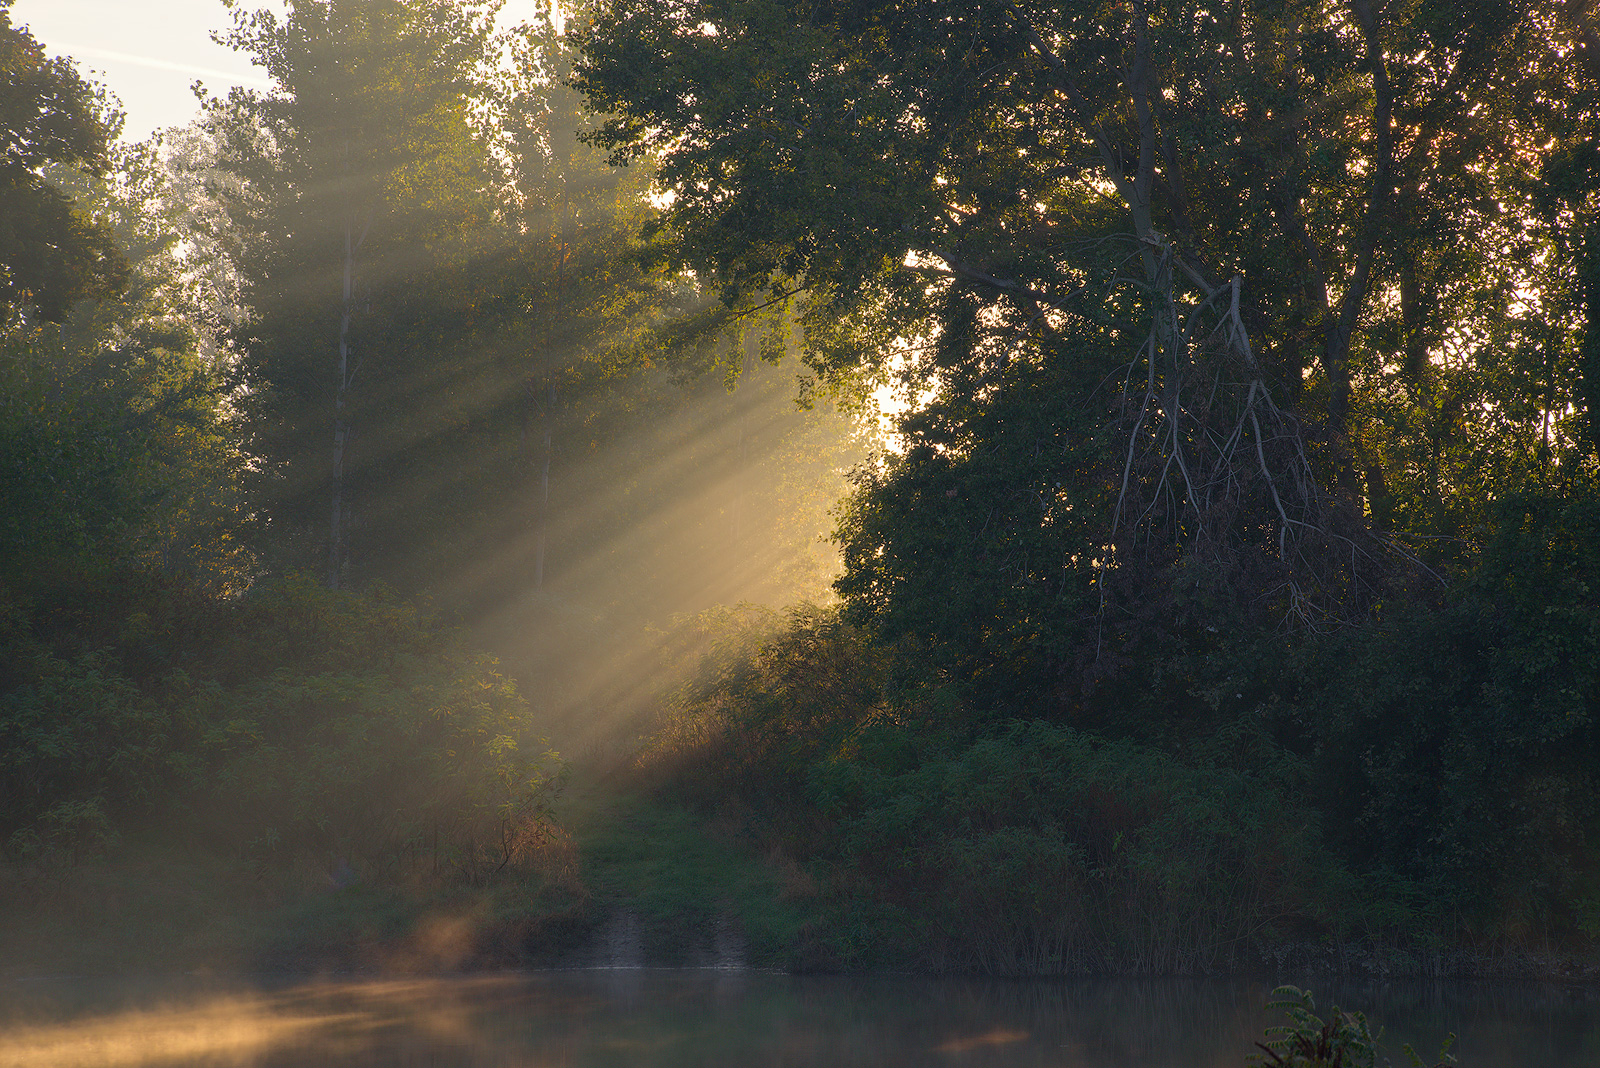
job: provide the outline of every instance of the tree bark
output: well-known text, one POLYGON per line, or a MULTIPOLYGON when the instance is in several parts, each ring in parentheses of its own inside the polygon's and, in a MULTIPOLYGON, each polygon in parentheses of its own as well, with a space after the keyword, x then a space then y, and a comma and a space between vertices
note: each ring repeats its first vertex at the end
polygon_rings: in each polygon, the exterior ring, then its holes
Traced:
POLYGON ((334 443, 331 468, 331 505, 327 584, 330 589, 338 589, 348 560, 347 548, 349 512, 345 498, 345 467, 351 432, 349 413, 349 398, 355 370, 351 365, 351 329, 355 308, 355 288, 358 257, 370 231, 373 216, 369 211, 358 235, 356 232, 357 213, 348 202, 348 189, 351 146, 347 140, 344 145, 344 178, 347 204, 344 217, 341 314, 337 348, 337 375, 334 400, 334 443))
POLYGON ((556 384, 552 379, 533 388, 535 399, 543 392, 543 400, 533 400, 540 419, 541 447, 538 463, 538 486, 535 492, 534 525, 534 585, 536 590, 543 590, 545 582, 549 529, 551 469, 553 454, 553 425, 557 395, 556 384))
POLYGON ((345 562, 345 528, 344 472, 349 430, 347 405, 350 382, 350 329, 353 311, 353 290, 356 247, 353 230, 353 221, 347 217, 344 229, 344 255, 342 285, 342 307, 337 350, 337 377, 334 402, 334 442, 331 478, 331 511, 327 584, 330 589, 338 589, 345 562))

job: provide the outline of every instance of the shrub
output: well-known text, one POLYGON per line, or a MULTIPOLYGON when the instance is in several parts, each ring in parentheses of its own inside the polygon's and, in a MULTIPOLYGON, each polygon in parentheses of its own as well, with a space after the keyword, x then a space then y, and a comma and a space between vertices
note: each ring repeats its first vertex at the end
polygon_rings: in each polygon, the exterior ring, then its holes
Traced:
POLYGON ((937 968, 1007 973, 1164 973, 1201 971, 1243 956, 1259 940, 1300 914, 1316 874, 1314 820, 1270 783, 1246 774, 1192 767, 1156 750, 1102 739, 1045 722, 1021 722, 967 744, 927 744, 909 765, 886 727, 862 730, 853 749, 820 766, 814 776, 819 805, 838 820, 843 839, 838 858, 850 881, 936 932, 927 963, 937 968))
MULTIPOLYGON (((13 602, 1 636, 19 665, 0 699, 0 759, 6 761, 0 825, 15 850, 76 842, 157 820, 227 849, 284 856, 313 852, 338 865, 420 853, 475 877, 524 848, 560 787, 564 765, 533 734, 526 704, 489 659, 472 655, 415 606, 380 590, 363 595, 329 592, 301 579, 262 586, 235 600, 149 598, 128 608, 129 624, 102 647, 60 656, 50 648, 48 631, 13 602)), ((55 644, 82 644, 83 629, 68 627, 55 644)))
MULTIPOLYGON (((1343 1012, 1335 1005, 1327 1022, 1316 1016, 1311 992, 1283 985, 1274 990, 1267 1010, 1283 1009, 1290 1023, 1267 1028, 1267 1042, 1257 1044, 1264 1054, 1252 1057, 1249 1063, 1260 1068, 1377 1068, 1380 1049, 1381 1032, 1373 1035, 1364 1014, 1343 1012)), ((1436 1068, 1445 1068, 1456 1060, 1448 1051, 1455 1041, 1453 1034, 1447 1038, 1436 1068)), ((1424 1068, 1424 1063, 1409 1045, 1402 1048, 1412 1068, 1424 1068)))

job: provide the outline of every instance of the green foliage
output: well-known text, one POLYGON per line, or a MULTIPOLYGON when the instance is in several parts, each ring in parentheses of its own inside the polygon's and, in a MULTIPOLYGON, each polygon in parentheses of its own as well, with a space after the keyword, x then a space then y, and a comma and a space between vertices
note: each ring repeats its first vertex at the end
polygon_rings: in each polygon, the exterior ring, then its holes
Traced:
POLYGON ((1591 258, 1593 75, 1576 42, 1588 25, 1523 6, 1242 5, 1223 14, 1182 4, 821 4, 801 11, 762 0, 609 5, 585 25, 577 81, 606 119, 595 138, 620 160, 652 160, 664 189, 664 254, 714 283, 729 310, 793 302, 818 375, 863 367, 915 403, 897 420, 898 448, 861 469, 841 515, 841 619, 734 625, 677 703, 660 751, 684 760, 678 777, 752 802, 781 838, 829 871, 859 951, 927 920, 950 967, 1051 971, 1071 956, 1105 968, 1190 967, 1265 930, 1490 947, 1582 944, 1595 882, 1593 489, 1577 410, 1588 393, 1577 278, 1591 258), (1090 793, 1138 815, 1094 825, 1090 793), (1094 841, 1123 835, 1112 863, 1094 841))
MULTIPOLYGON (((239 400, 257 466, 252 502, 270 519, 256 531, 269 567, 318 567, 328 556, 330 502, 337 497, 351 549, 339 582, 387 581, 405 590, 427 590, 473 618, 513 616, 503 627, 543 635, 523 673, 548 680, 590 660, 595 630, 628 633, 719 600, 777 596, 799 585, 820 593, 831 578, 832 552, 817 545, 844 468, 859 451, 852 423, 824 410, 795 414, 793 378, 775 370, 793 326, 779 308, 743 323, 715 313, 692 279, 662 264, 660 236, 641 235, 657 213, 648 199, 653 167, 613 170, 581 136, 593 124, 567 80, 576 52, 549 9, 497 39, 506 63, 493 70, 482 10, 444 3, 346 3, 301 5, 290 19, 239 15, 229 43, 264 58, 280 89, 211 102, 203 124, 218 181, 190 160, 188 181, 221 188, 253 318, 230 333, 250 392, 239 400), (404 169, 446 169, 448 181, 399 181, 404 169), (339 345, 349 347, 345 377, 337 371, 339 345), (504 578, 525 573, 534 596, 504 578), (782 530, 782 547, 767 546, 772 528, 782 530)), ((520 652, 493 627, 497 647, 520 652)))
POLYGON ((294 5, 284 16, 237 7, 225 43, 254 57, 275 81, 272 92, 241 91, 207 102, 204 121, 222 169, 240 180, 220 185, 251 320, 231 332, 249 390, 239 397, 251 451, 260 461, 256 506, 271 510, 271 563, 280 568, 328 567, 334 585, 346 566, 352 514, 367 516, 368 539, 380 550, 399 517, 414 512, 405 475, 427 451, 430 437, 461 417, 444 366, 476 344, 495 296, 473 264, 502 238, 489 145, 474 124, 486 103, 490 19, 484 6, 417 0, 405 3, 336 0, 294 5), (335 502, 337 532, 326 529, 330 501, 335 502))
POLYGON ((749 613, 714 621, 722 627, 695 675, 672 696, 670 717, 645 762, 685 795, 711 807, 733 798, 750 810, 749 824, 826 876, 839 914, 832 919, 833 963, 860 966, 910 960, 938 969, 1036 974, 1189 971, 1240 958, 1260 941, 1288 934, 1338 880, 1337 864, 1319 848, 1316 817, 1288 793, 1297 771, 1262 738, 1239 744, 1257 754, 1253 768, 1233 770, 1127 742, 1114 742, 1059 725, 967 709, 954 687, 905 689, 894 681, 926 655, 913 645, 887 650, 830 612, 799 610, 786 617, 749 613))
POLYGON ((818 872, 835 902, 827 959, 852 965, 917 959, 928 967, 1003 972, 1191 970, 1247 958, 1261 946, 1318 933, 1377 945, 1515 947, 1586 944, 1596 895, 1595 723, 1594 510, 1586 494, 1508 502, 1479 567, 1444 605, 1394 604, 1381 622, 1296 643, 1218 642, 1136 661, 1120 684, 1104 684, 1068 707, 1083 728, 1033 718, 1056 705, 1051 693, 985 705, 967 673, 949 670, 945 650, 906 638, 891 644, 833 612, 729 613, 701 620, 709 632, 698 670, 668 699, 669 716, 645 761, 679 793, 711 809, 737 798, 750 825, 818 872))
POLYGON ((968 742, 898 738, 885 726, 870 727, 815 773, 818 806, 840 821, 844 877, 905 915, 909 928, 938 932, 926 945, 927 962, 941 968, 1016 974, 1188 972, 1228 962, 1296 913, 1317 876, 1311 816, 1254 776, 1185 765, 1164 754, 1034 721, 968 742))
POLYGON ((436 835, 451 855, 430 844, 435 863, 461 864, 470 875, 483 862, 482 851, 509 861, 510 834, 545 817, 561 781, 561 765, 529 732, 526 705, 486 658, 466 655, 410 605, 380 591, 361 597, 330 595, 303 580, 271 586, 242 601, 240 625, 217 656, 221 688, 197 691, 181 713, 207 725, 203 749, 212 762, 216 807, 207 814, 218 832, 232 834, 253 827, 246 840, 275 842, 291 849, 314 847, 345 856, 376 856, 399 847, 421 848, 436 835))
MULTIPOLYGON (((1270 1010, 1282 1009, 1289 1018, 1289 1024, 1268 1027, 1268 1042, 1257 1044, 1265 1053, 1251 1057, 1249 1063, 1260 1068, 1378 1068, 1381 1034, 1373 1035, 1364 1014, 1343 1012, 1335 1006, 1326 1022, 1314 1014, 1315 1007, 1311 992, 1284 985, 1274 990, 1266 1008, 1270 1010)), ((1442 1049, 1437 1068, 1456 1063, 1448 1052, 1455 1039, 1451 1034, 1442 1049)), ((1404 1050, 1410 1064, 1418 1068, 1424 1068, 1424 1061, 1407 1045, 1404 1050)))
POLYGON ((112 152, 119 180, 80 183, 79 199, 104 221, 127 267, 124 287, 116 298, 79 302, 53 326, 14 322, 0 334, 0 558, 0 580, 20 589, 82 571, 137 564, 165 569, 217 590, 242 589, 256 568, 246 543, 242 483, 247 464, 230 398, 235 388, 226 354, 216 346, 215 327, 177 255, 178 230, 159 169, 147 145, 112 152))
MULTIPOLYGON (((1600 509, 1593 474, 1597 86, 1584 15, 1512 5, 1143 4, 820 3, 803 12, 765 0, 579 5, 491 39, 492 4, 417 0, 320 0, 236 17, 226 41, 262 62, 276 88, 209 101, 203 122, 163 147, 112 152, 105 100, 12 23, 0 0, 1 111, 12 146, 0 176, 0 598, 0 840, 15 859, 72 861, 163 825, 199 845, 334 881, 423 868, 476 884, 550 846, 563 764, 535 740, 520 692, 402 595, 432 588, 517 659, 526 689, 588 742, 635 709, 662 659, 694 660, 644 758, 668 798, 634 799, 590 843, 601 897, 636 901, 668 944, 731 900, 765 956, 801 938, 807 962, 1020 972, 1202 970, 1241 960, 1272 939, 1326 937, 1494 948, 1593 945, 1599 896, 1600 509), (911 402, 838 511, 841 608, 713 609, 639 643, 645 626, 714 602, 823 592, 834 563, 816 536, 861 443, 853 405, 884 383, 911 402), (1294 538, 1311 529, 1345 583, 1328 611, 1294 538), (809 361, 801 401, 835 401, 797 417, 783 357, 809 361), (334 594, 286 574, 327 561, 334 594), (716 815, 727 835, 707 835, 680 801, 716 815), (772 850, 766 871, 728 841, 772 850)), ((1273 1063, 1375 1064, 1376 1046, 1358 1017, 1317 1020, 1306 997, 1273 1063)), ((303 927, 382 939, 405 924, 404 896, 382 889, 307 908, 303 927)))
POLYGON ((0 410, 0 580, 24 586, 57 571, 136 561, 157 564, 224 588, 247 579, 253 564, 244 547, 239 483, 244 465, 222 400, 227 387, 214 362, 199 354, 193 332, 136 303, 106 317, 81 309, 62 330, 30 331, 1 339, 0 387, 8 398, 0 410))
POLYGON ((664 723, 652 739, 649 762, 661 770, 675 769, 688 776, 685 786, 706 802, 730 793, 790 805, 804 797, 807 780, 817 762, 839 748, 880 705, 887 660, 862 631, 842 621, 836 612, 801 604, 781 612, 753 607, 711 610, 693 620, 694 636, 680 631, 676 655, 695 663, 695 671, 665 698, 664 723))
POLYGON ((878 465, 857 469, 854 491, 841 508, 839 533, 846 569, 837 586, 854 624, 871 627, 885 641, 915 635, 941 670, 981 686, 990 701, 1052 685, 1052 676, 1095 641, 1095 616, 1101 599, 1094 551, 1087 547, 1106 535, 1103 524, 1111 493, 1109 444, 1097 426, 1104 412, 1077 401, 1108 368, 1089 337, 1070 359, 1018 360, 998 370, 955 360, 940 374, 944 389, 931 402, 900 420, 902 454, 882 457, 878 465), (996 395, 978 398, 990 386, 996 395))
MULTIPOLYGON (((620 159, 658 159, 670 254, 719 286, 730 308, 791 297, 805 310, 807 356, 824 374, 846 364, 903 370, 924 411, 906 416, 907 453, 864 480, 847 515, 845 598, 893 634, 925 628, 965 674, 1019 665, 1039 691, 1051 669, 1077 674, 1088 608, 1095 614, 1092 677, 1114 669, 1130 648, 1188 642, 1192 633, 1358 623, 1420 572, 1368 527, 1431 539, 1461 537, 1484 520, 1482 504, 1579 457, 1569 408, 1580 391, 1569 279, 1557 265, 1569 222, 1553 222, 1570 181, 1538 194, 1512 159, 1543 158, 1568 123, 1553 106, 1584 80, 1572 31, 1524 6, 1246 5, 1225 15, 1188 5, 1009 4, 1000 15, 972 2, 829 4, 802 13, 764 0, 720 0, 695 5, 608 5, 586 26, 578 82, 608 119, 596 137, 620 159), (968 510, 923 498, 935 471, 977 468, 968 510), (1039 590, 1068 591, 1057 611, 1041 611, 1039 590), (1068 520, 1040 499, 1059 481, 1068 520)), ((1425 557, 1448 559, 1450 542, 1431 541, 1425 557)))
MULTIPOLYGON (((763 858, 754 843, 739 836, 736 820, 706 822, 696 811, 674 802, 612 787, 609 795, 567 805, 567 821, 579 849, 586 887, 598 907, 633 911, 640 919, 646 960, 679 963, 691 961, 693 949, 713 944, 718 924, 730 924, 745 945, 750 965, 791 965, 803 927, 818 911, 810 895, 783 884, 785 870, 763 858)), ((805 883, 803 874, 791 882, 805 883)))
MULTIPOLYGON (((854 424, 821 406, 795 414, 792 377, 776 370, 794 324, 779 307, 742 325, 707 307, 690 280, 664 269, 646 237, 648 167, 614 174, 578 140, 580 101, 562 83, 572 51, 548 17, 511 35, 514 76, 490 85, 486 12, 446 3, 366 3, 298 4, 285 19, 239 13, 230 41, 264 60, 278 90, 214 101, 193 129, 106 156, 118 179, 60 178, 126 251, 132 282, 120 300, 79 301, 51 331, 24 322, 6 335, 0 413, 0 847, 23 870, 123 848, 132 857, 163 831, 192 848, 247 860, 273 885, 313 870, 316 883, 427 873, 489 886, 548 847, 564 766, 531 735, 526 700, 485 660, 374 580, 384 576, 494 619, 482 629, 513 649, 540 703, 590 717, 603 698, 582 685, 612 666, 647 622, 721 598, 827 589, 834 555, 819 539, 856 441, 854 424), (351 573, 366 593, 334 596, 284 574, 291 563, 314 563, 330 485, 328 401, 343 398, 354 431, 344 487, 359 522, 351 573), (553 581, 534 598, 506 575, 531 562, 535 540, 553 581), (329 354, 343 336, 351 347, 350 378, 334 384, 329 354), (667 352, 670 334, 696 335, 688 355, 667 352), (542 468, 555 490, 530 508, 542 468)), ((356 928, 367 911, 394 919, 387 891, 348 905, 356 928)), ((760 952, 771 957, 789 936, 767 932, 760 952)))
POLYGON ((77 300, 114 295, 127 282, 127 269, 108 221, 74 205, 72 196, 46 172, 99 174, 107 167, 108 145, 120 128, 120 117, 111 112, 104 95, 81 77, 68 58, 47 58, 43 47, 25 29, 12 26, 9 2, 0 5, 0 124, 5 132, 5 154, 0 166, 0 305, 8 328, 20 310, 27 309, 46 322, 60 322, 77 300))
MULTIPOLYGON (((930 336, 947 293, 966 293, 994 310, 983 332, 1024 347, 1013 313, 1051 344, 1052 311, 1098 319, 1097 308, 1155 280, 1084 287, 1116 232, 1127 236, 1112 259, 1133 258, 1149 231, 1175 241, 1200 293, 1237 272, 1244 276, 1252 345, 1274 391, 1329 430, 1312 445, 1331 464, 1345 433, 1406 492, 1434 493, 1405 462, 1423 434, 1445 445, 1452 423, 1484 417, 1488 434, 1502 413, 1463 407, 1466 395, 1512 404, 1536 389, 1546 412, 1561 412, 1572 368, 1556 354, 1506 392, 1500 364, 1509 346, 1537 347, 1541 330, 1568 329, 1557 298, 1519 318, 1512 296, 1519 284, 1556 298, 1569 280, 1546 274, 1520 223, 1531 214, 1524 168, 1508 161, 1549 151, 1570 126, 1557 102, 1574 98, 1581 78, 1570 29, 1520 5, 1386 8, 1253 4, 1225 14, 1174 2, 1127 10, 1083 3, 1013 3, 1001 16, 970 2, 828 4, 802 12, 763 0, 720 0, 693 5, 609 4, 586 29, 578 82, 608 119, 599 138, 624 161, 658 153, 675 253, 712 278, 734 306, 801 286, 824 321, 878 302, 900 320, 900 337, 930 336), (1399 408, 1360 400, 1384 378, 1423 426, 1384 427, 1399 408), (1461 124, 1466 99, 1484 122, 1461 124), (1432 149, 1448 129, 1451 151, 1432 149), (1448 341, 1451 358, 1430 359, 1448 341)), ((867 349, 852 358, 884 362, 904 352, 867 349)), ((1119 339, 1131 358, 1139 335, 1119 339)))
POLYGON ((114 576, 120 591, 89 587, 97 624, 116 627, 103 645, 58 602, 54 610, 7 601, 6 660, 11 666, 0 701, 0 747, 7 771, 0 825, 15 851, 28 852, 59 842, 73 846, 160 819, 194 839, 263 861, 311 854, 341 864, 392 864, 408 855, 473 877, 511 861, 526 831, 546 819, 563 779, 563 764, 531 734, 525 703, 488 660, 466 654, 412 606, 380 591, 363 597, 326 592, 303 580, 261 585, 240 599, 218 602, 139 574, 114 576))
POLYGON ((1304 754, 1312 769, 1309 789, 1343 855, 1381 881, 1393 878, 1417 909, 1404 922, 1411 929, 1509 940, 1571 936, 1575 904, 1595 886, 1600 811, 1593 804, 1599 743, 1595 665, 1600 662, 1600 620, 1594 595, 1594 556, 1600 536, 1593 492, 1576 486, 1566 496, 1526 495, 1496 505, 1497 522, 1478 566, 1443 607, 1398 606, 1381 624, 1314 642, 1301 651, 1280 688, 1274 713, 1286 745, 1304 754))

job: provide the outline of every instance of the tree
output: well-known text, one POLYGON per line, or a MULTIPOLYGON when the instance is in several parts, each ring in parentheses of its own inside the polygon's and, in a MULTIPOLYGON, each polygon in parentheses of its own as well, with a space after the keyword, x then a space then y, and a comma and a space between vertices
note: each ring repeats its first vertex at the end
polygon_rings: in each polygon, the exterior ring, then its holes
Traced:
POLYGON ((223 141, 222 157, 245 180, 232 207, 244 238, 240 261, 254 318, 240 339, 252 392, 248 405, 257 449, 272 466, 278 543, 302 566, 311 558, 308 541, 321 545, 327 585, 337 587, 347 574, 355 502, 377 510, 385 481, 419 428, 411 426, 441 329, 461 336, 478 302, 466 285, 466 265, 495 230, 494 174, 486 144, 474 129, 472 109, 482 102, 493 4, 416 0, 327 0, 290 4, 286 17, 237 10, 225 43, 253 55, 278 84, 271 93, 238 90, 209 104, 209 120, 223 141), (316 523, 319 499, 329 519, 316 523))
POLYGON ((1460 385, 1442 388, 1431 366, 1445 347, 1464 352, 1473 377, 1500 360, 1517 290, 1536 276, 1541 245, 1521 239, 1522 174, 1547 137, 1551 99, 1534 58, 1560 51, 1539 17, 1493 5, 1398 10, 1357 0, 1204 6, 1181 2, 820 4, 801 11, 764 0, 723 0, 692 5, 614 4, 595 19, 578 81, 609 120, 600 137, 619 159, 657 152, 677 253, 740 307, 802 293, 818 366, 877 349, 876 360, 912 357, 926 384, 954 394, 945 414, 959 421, 1003 398, 1007 368, 1056 362, 1081 366, 1103 458, 1059 482, 1102 519, 1074 553, 1102 589, 1133 605, 1174 583, 1170 568, 1198 563, 1241 603, 1312 628, 1355 619, 1413 569, 1406 552, 1368 532, 1373 515, 1393 519, 1392 442, 1366 396, 1391 368, 1437 412, 1468 410, 1460 385), (841 321, 871 326, 865 346, 829 346, 841 321), (895 339, 925 339, 923 361, 895 339))
POLYGON ((586 378, 609 377, 627 357, 604 338, 615 330, 629 331, 672 283, 633 255, 632 243, 648 211, 644 195, 645 167, 627 175, 607 167, 604 154, 579 142, 587 123, 580 96, 568 86, 574 55, 571 39, 559 32, 552 7, 542 5, 534 22, 521 25, 508 34, 510 73, 504 88, 501 128, 507 150, 520 235, 511 259, 523 268, 515 288, 526 301, 528 340, 522 387, 524 460, 528 477, 533 541, 533 586, 544 589, 552 518, 550 477, 556 449, 554 431, 567 394, 584 389, 586 378))
POLYGON ((249 583, 255 564, 245 545, 246 520, 241 493, 246 460, 238 445, 238 425, 229 399, 233 385, 228 354, 221 349, 207 298, 184 262, 178 236, 186 230, 166 170, 150 144, 111 148, 107 162, 116 180, 63 173, 59 189, 103 224, 127 279, 116 295, 79 302, 47 328, 23 317, 0 335, 0 516, 0 584, 49 602, 53 583, 141 568, 185 579, 199 589, 238 591, 249 583))
POLYGON ((1582 438, 1590 451, 1600 456, 1600 155, 1595 146, 1600 123, 1600 25, 1591 6, 1570 0, 1555 7, 1551 51, 1540 59, 1546 89, 1535 102, 1550 113, 1551 144, 1544 153, 1538 187, 1539 216, 1555 253, 1548 263, 1557 283, 1546 287, 1553 309, 1545 317, 1558 322, 1562 312, 1582 323, 1578 329, 1567 331, 1578 340, 1572 358, 1576 365, 1576 404, 1583 412, 1582 438))
POLYGON ((51 172, 102 174, 108 163, 108 146, 120 128, 120 116, 111 110, 103 93, 81 78, 68 58, 50 58, 25 27, 12 26, 9 0, 0 4, 0 124, 5 138, 0 157, 0 305, 9 315, 28 307, 46 322, 60 322, 77 300, 114 295, 127 282, 127 268, 108 224, 76 208, 51 172))
POLYGON ((1143 891, 1117 881, 1122 863, 1163 889, 1219 888, 1211 902, 1145 899, 1139 913, 1200 932, 1208 949, 1319 930, 1337 937, 1504 947, 1593 938, 1595 723, 1592 459, 1581 446, 1595 201, 1586 5, 1380 4, 1357 0, 1171 0, 612 3, 593 23, 580 73, 616 157, 657 156, 670 248, 736 310, 797 299, 814 368, 902 368, 915 402, 899 421, 902 451, 862 470, 842 516, 844 627, 829 640, 804 620, 711 664, 664 745, 687 789, 706 778, 754 809, 760 825, 881 928, 953 931, 939 965, 1049 970, 1067 959, 1085 904, 1109 943, 1094 967, 1150 967, 1117 954, 1168 937, 1116 909, 1143 891), (784 700, 839 663, 836 708, 784 700), (1179 825, 1137 825, 1149 815, 1235 832, 1252 859, 1179 825), (1111 782, 1170 784, 1193 772, 1181 798, 1143 802, 1111 782), (1270 899, 1273 918, 1224 928, 1270 899), (1225 890, 1232 872, 1267 879, 1225 890))

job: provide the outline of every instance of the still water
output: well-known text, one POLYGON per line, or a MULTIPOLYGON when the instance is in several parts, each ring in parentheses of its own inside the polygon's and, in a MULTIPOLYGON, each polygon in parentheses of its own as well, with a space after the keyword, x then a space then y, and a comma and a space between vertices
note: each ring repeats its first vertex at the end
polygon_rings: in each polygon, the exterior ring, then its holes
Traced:
MULTIPOLYGON (((559 972, 434 979, 229 983, 192 979, 94 981, 65 979, 0 980, 0 1066, 20 1068, 243 1066, 262 1068, 425 1066, 432 1068, 756 1068, 928 1068, 1241 1068, 1268 1019, 1262 1008, 1269 985, 1234 981, 1142 981, 986 982, 897 978, 797 977, 758 972, 644 970, 559 972)), ((1600 1065, 1600 989, 1578 986, 1395 982, 1345 985, 1300 981, 1319 990, 1319 1010, 1333 1003, 1363 1008, 1387 1033, 1384 1046, 1397 1066, 1407 1064, 1399 1046, 1406 1041, 1431 1056, 1449 1030, 1459 1034, 1456 1052, 1463 1068, 1589 1068, 1600 1065)))

